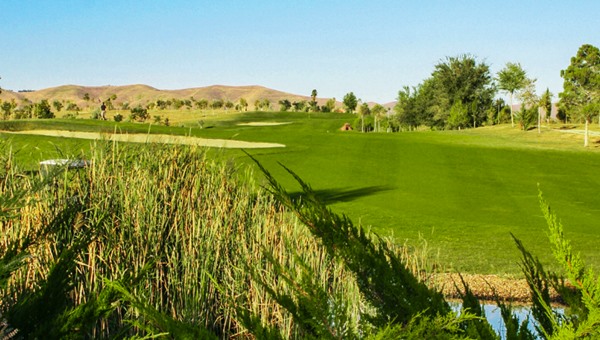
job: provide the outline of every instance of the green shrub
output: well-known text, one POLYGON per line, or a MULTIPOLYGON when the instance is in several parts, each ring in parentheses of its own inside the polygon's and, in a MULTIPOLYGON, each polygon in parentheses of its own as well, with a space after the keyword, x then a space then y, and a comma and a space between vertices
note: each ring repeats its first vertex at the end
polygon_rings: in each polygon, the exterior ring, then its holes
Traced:
POLYGON ((94 109, 91 113, 91 119, 100 119, 101 115, 101 109, 99 108, 94 109))
POLYGON ((148 110, 141 107, 142 106, 138 106, 136 107, 131 109, 130 120, 135 121, 143 122, 147 120, 149 117, 148 110))

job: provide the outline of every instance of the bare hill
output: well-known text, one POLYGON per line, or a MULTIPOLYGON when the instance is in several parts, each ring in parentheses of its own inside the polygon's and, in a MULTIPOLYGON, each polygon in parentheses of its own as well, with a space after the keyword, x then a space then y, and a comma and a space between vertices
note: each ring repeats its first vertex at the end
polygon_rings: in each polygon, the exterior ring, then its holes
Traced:
MULTIPOLYGON (((221 85, 175 90, 160 90, 147 85, 137 84, 122 86, 100 86, 96 87, 73 85, 66 85, 29 92, 18 92, 3 90, 0 95, 0 99, 4 101, 13 99, 19 103, 25 100, 36 102, 46 99, 50 101, 58 100, 67 103, 74 103, 83 108, 91 106, 95 106, 109 98, 116 98, 112 101, 117 107, 124 103, 128 103, 130 107, 147 104, 161 100, 177 99, 182 100, 193 99, 198 100, 205 99, 209 101, 214 100, 222 100, 237 103, 242 97, 248 102, 251 109, 256 100, 268 99, 275 106, 280 100, 287 99, 291 101, 310 100, 309 96, 296 95, 260 86, 227 86, 221 85)), ((316 99, 321 106, 326 102, 327 98, 316 99)))

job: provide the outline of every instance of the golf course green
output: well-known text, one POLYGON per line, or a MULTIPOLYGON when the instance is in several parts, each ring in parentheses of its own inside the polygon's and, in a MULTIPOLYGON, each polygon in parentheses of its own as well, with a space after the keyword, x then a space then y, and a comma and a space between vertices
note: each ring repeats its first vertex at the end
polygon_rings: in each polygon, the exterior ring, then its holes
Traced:
MULTIPOLYGON (((540 190, 562 221, 567 237, 590 265, 600 268, 600 227, 597 222, 600 215, 600 196, 596 194, 600 181, 597 175, 600 155, 594 148, 582 148, 571 133, 568 138, 548 125, 538 135, 537 131, 520 131, 503 126, 457 131, 420 131, 393 133, 362 133, 355 131, 339 131, 342 125, 355 119, 353 115, 262 112, 222 115, 205 121, 202 128, 191 122, 178 127, 150 126, 146 124, 104 122, 89 120, 55 120, 50 124, 30 121, 3 126, 5 130, 49 129, 182 135, 207 138, 281 144, 285 147, 246 150, 292 192, 301 190, 294 180, 278 163, 285 165, 313 187, 317 195, 335 211, 346 214, 355 222, 383 236, 391 236, 399 243, 422 244, 425 239, 431 255, 445 270, 485 274, 519 275, 519 254, 510 233, 523 241, 526 247, 545 264, 554 269, 546 232, 547 226, 540 212, 538 194, 540 190)), ((91 141, 71 138, 1 133, 1 139, 9 139, 17 151, 17 161, 32 169, 40 160, 67 155, 84 155, 91 141)), ((238 168, 255 165, 240 149, 214 148, 209 152, 213 157, 233 159, 238 168)), ((260 181, 262 174, 255 170, 256 179, 260 181)))

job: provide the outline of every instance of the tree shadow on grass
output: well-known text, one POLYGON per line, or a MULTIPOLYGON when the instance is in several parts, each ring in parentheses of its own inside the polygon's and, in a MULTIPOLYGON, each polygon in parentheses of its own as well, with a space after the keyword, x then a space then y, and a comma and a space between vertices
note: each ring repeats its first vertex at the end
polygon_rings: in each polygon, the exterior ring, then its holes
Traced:
MULTIPOLYGON (((318 190, 314 190, 315 196, 322 202, 327 205, 342 202, 348 202, 359 198, 377 194, 377 193, 395 189, 391 186, 370 186, 366 187, 345 189, 347 188, 334 188, 318 190)), ((294 192, 290 194, 291 198, 295 200, 304 197, 304 192, 294 192)))

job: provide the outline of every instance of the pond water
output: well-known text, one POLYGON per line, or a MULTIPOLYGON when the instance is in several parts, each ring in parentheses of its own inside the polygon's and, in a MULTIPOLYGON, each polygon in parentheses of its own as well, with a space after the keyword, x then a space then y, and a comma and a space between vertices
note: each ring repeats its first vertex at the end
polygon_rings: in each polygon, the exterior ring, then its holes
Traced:
MULTIPOLYGON (((485 313, 486 318, 496 332, 501 335, 501 339, 506 339, 505 333, 506 333, 505 325, 501 315, 500 308, 494 304, 481 304, 485 313)), ((513 314, 517 316, 519 323, 529 319, 528 328, 536 335, 538 334, 535 328, 536 321, 531 314, 531 307, 527 306, 512 306, 513 314)), ((452 302, 451 306, 454 311, 459 312, 461 307, 461 302, 452 302)), ((559 308, 554 308, 554 310, 563 313, 565 309, 559 308)))

